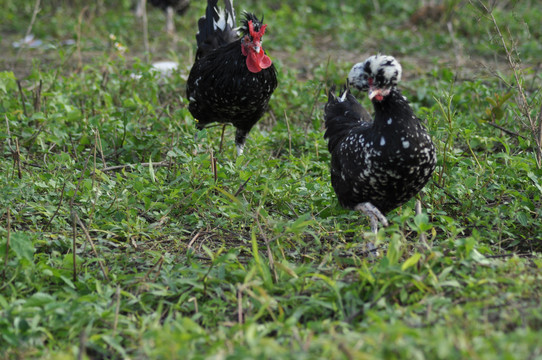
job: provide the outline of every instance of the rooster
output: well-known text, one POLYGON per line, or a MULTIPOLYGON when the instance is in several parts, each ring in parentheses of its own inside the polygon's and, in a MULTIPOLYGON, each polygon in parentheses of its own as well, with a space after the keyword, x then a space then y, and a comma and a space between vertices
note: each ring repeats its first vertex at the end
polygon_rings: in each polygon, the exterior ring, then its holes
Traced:
POLYGON ((334 93, 334 88, 329 92, 328 101, 325 107, 325 121, 326 131, 324 137, 328 139, 328 148, 331 154, 331 182, 341 205, 346 208, 361 211, 369 217, 372 231, 377 233, 379 221, 386 227, 388 223, 385 214, 405 203, 422 189, 431 177, 436 165, 436 149, 428 133, 414 113, 408 102, 396 86, 401 79, 402 67, 392 56, 377 55, 353 66, 349 74, 346 88, 338 98, 334 93), (363 91, 367 91, 374 108, 374 120, 370 116, 349 91, 349 84, 363 91))
POLYGON ((236 21, 233 6, 231 0, 224 0, 224 10, 217 7, 217 0, 208 0, 206 14, 198 22, 199 31, 196 36, 197 44, 196 58, 187 81, 187 96, 189 100, 189 110, 197 122, 196 126, 199 131, 212 122, 231 123, 236 129, 235 141, 238 155, 243 153, 247 134, 268 108, 268 103, 273 92, 277 86, 277 74, 270 58, 266 55, 262 45, 262 39, 267 26, 252 13, 245 13, 239 29, 235 29, 236 21))
MULTIPOLYGON (((190 0, 149 0, 148 2, 152 5, 161 9, 166 12, 166 30, 169 34, 173 34, 175 31, 174 19, 174 14, 182 15, 188 9, 190 0)), ((136 8, 136 16, 141 17, 143 16, 143 12, 146 0, 138 0, 136 8)))

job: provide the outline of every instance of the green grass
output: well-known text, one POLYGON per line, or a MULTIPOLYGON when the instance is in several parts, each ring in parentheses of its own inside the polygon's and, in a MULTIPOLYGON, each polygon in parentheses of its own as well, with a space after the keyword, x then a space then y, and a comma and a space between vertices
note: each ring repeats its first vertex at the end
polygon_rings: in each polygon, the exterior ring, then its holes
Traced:
MULTIPOLYGON (((164 34, 164 14, 149 8, 151 59, 176 59, 182 66, 170 79, 159 79, 147 70, 140 22, 131 13, 131 1, 120 1, 114 6, 76 1, 43 2, 31 32, 45 44, 37 49, 15 49, 10 44, 23 37, 32 17, 35 2, 9 0, 0 10, 0 138, 2 142, 0 176, 0 359, 104 359, 262 358, 277 359, 541 359, 542 234, 541 219, 542 171, 536 164, 536 142, 518 97, 518 88, 493 24, 474 2, 446 1, 442 18, 420 22, 414 20, 415 3, 340 1, 236 1, 237 8, 263 13, 269 26, 264 45, 279 70, 279 87, 271 99, 271 110, 249 134, 245 155, 236 158, 232 127, 227 127, 220 152, 221 127, 206 128, 194 141, 195 126, 184 97, 185 82, 194 54, 196 21, 204 11, 204 2, 194 2, 185 16, 176 18, 177 36, 164 34), (391 225, 372 237, 366 217, 339 207, 329 181, 329 155, 323 135, 323 106, 329 86, 342 84, 352 64, 376 52, 393 54, 402 63, 405 75, 401 87, 419 116, 424 119, 438 148, 438 165, 432 180, 420 195, 424 213, 414 214, 414 200, 388 215, 391 225), (365 242, 373 239, 380 249, 378 257, 366 257, 365 242), (67 38, 77 40, 77 45, 62 45, 67 38), (120 53, 116 40, 128 49, 120 53), (427 246, 419 240, 422 233, 427 237, 427 246)), ((542 7, 534 2, 503 1, 492 11, 520 68, 519 79, 528 101, 527 110, 536 121, 540 115, 540 18, 542 7)))

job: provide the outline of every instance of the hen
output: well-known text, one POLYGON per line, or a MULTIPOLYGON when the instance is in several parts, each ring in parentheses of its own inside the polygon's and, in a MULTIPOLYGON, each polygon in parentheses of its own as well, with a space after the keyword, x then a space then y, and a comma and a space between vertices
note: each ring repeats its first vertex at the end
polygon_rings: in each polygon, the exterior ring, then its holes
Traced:
POLYGON ((408 102, 396 86, 401 79, 402 67, 392 56, 377 55, 353 66, 348 77, 349 84, 363 91, 367 91, 374 108, 374 121, 350 93, 348 84, 343 93, 338 98, 331 89, 325 109, 325 136, 328 140, 328 148, 331 154, 331 182, 341 205, 346 208, 362 211, 370 218, 371 230, 376 233, 379 221, 387 227, 385 214, 403 204, 419 192, 430 179, 436 165, 436 149, 428 133, 414 113, 408 102))
POLYGON ((253 13, 245 13, 239 29, 240 35, 234 27, 236 23, 233 6, 231 0, 224 0, 225 9, 220 9, 217 5, 217 0, 208 0, 206 14, 198 22, 199 31, 196 36, 197 44, 196 58, 187 80, 187 96, 189 100, 189 110, 197 122, 196 126, 199 131, 212 122, 231 123, 236 129, 235 141, 238 155, 242 155, 247 135, 251 129, 267 110, 270 98, 277 85, 277 74, 274 66, 262 47, 262 38, 267 27, 253 13))

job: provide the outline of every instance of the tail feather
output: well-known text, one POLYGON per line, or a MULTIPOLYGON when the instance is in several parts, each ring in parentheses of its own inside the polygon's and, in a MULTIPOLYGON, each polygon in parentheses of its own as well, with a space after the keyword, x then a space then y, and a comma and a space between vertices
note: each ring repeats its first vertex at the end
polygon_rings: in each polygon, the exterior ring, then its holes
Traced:
POLYGON ((238 36, 235 27, 236 21, 232 0, 224 0, 224 10, 218 6, 218 0, 207 0, 206 14, 198 20, 198 32, 196 35, 198 50, 197 49, 196 59, 206 55, 213 50, 236 40, 238 36))
POLYGON ((235 14, 233 6, 233 2, 229 0, 224 0, 225 4, 225 13, 228 14, 228 18, 226 21, 226 22, 231 28, 232 29, 235 27, 236 23, 235 14))
POLYGON ((323 138, 328 139, 328 148, 330 153, 342 139, 347 136, 352 128, 359 127, 369 127, 372 120, 370 115, 355 98, 350 92, 348 84, 347 84, 338 98, 335 93, 335 86, 332 86, 328 94, 328 101, 325 107, 325 123, 326 131, 323 138))

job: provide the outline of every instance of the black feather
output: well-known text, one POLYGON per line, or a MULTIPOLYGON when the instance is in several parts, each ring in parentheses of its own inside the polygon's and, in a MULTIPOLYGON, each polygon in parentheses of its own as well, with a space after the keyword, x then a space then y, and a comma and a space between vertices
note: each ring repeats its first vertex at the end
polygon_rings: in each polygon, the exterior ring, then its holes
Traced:
POLYGON ((178 15, 182 15, 188 9, 189 5, 189 0, 149 0, 150 4, 165 11, 168 9, 166 8, 172 8, 178 15))
POLYGON ((198 32, 196 36, 197 45, 196 60, 207 55, 212 51, 218 48, 233 42, 239 38, 237 32, 227 23, 230 22, 234 25, 236 22, 234 10, 230 0, 224 0, 225 5, 224 10, 224 16, 228 17, 224 20, 226 25, 223 30, 219 28, 215 29, 214 23, 220 21, 220 15, 218 12, 218 0, 209 0, 206 10, 206 14, 198 20, 198 32))
MULTIPOLYGON (((246 63, 246 59, 241 50, 241 39, 232 27, 228 25, 223 29, 215 28, 214 23, 219 22, 217 6, 217 0, 208 0, 206 15, 198 21, 199 32, 196 36, 198 47, 196 55, 196 60, 190 72, 187 84, 187 96, 189 100, 189 111, 198 121, 196 125, 198 129, 202 129, 208 124, 215 122, 232 124, 237 128, 235 141, 239 149, 244 146, 246 135, 266 111, 270 97, 277 86, 277 74, 273 65, 256 73, 249 72, 246 63)), ((245 13, 244 23, 252 19, 255 29, 259 29, 263 24, 252 13, 245 13)), ((225 16, 231 16, 233 24, 235 20, 232 4, 229 0, 225 0, 225 16)))
POLYGON ((324 136, 328 141, 328 148, 331 154, 337 145, 350 131, 352 127, 361 126, 369 126, 372 122, 370 114, 361 105, 350 92, 348 84, 338 98, 335 94, 336 87, 332 86, 328 94, 328 101, 325 107, 325 121, 326 131, 324 136), (343 101, 339 100, 344 97, 343 101))
POLYGON ((256 32, 260 31, 260 29, 264 22, 264 19, 263 14, 261 20, 260 20, 252 13, 244 11, 243 14, 243 18, 241 21, 241 25, 238 30, 240 30, 242 35, 250 35, 249 33, 249 29, 248 25, 249 21, 253 22, 254 31, 256 32))
POLYGON ((331 92, 325 110, 325 124, 327 129, 325 135, 328 140, 328 148, 332 156, 331 163, 331 179, 332 185, 342 206, 353 209, 361 203, 368 202, 374 205, 384 214, 405 203, 422 189, 431 177, 436 164, 436 150, 426 130, 413 112, 407 101, 395 87, 382 101, 373 101, 375 113, 373 121, 367 121, 358 102, 347 90, 343 102, 331 92))

